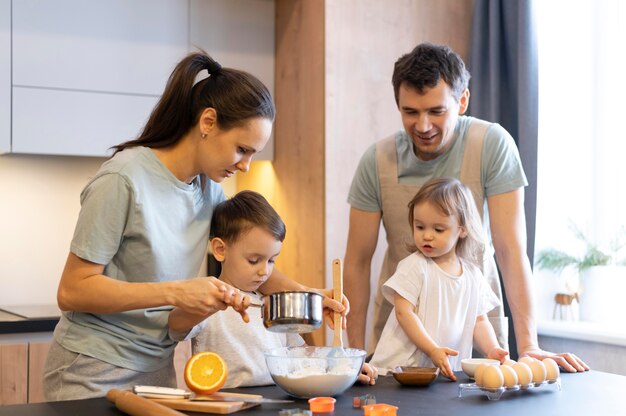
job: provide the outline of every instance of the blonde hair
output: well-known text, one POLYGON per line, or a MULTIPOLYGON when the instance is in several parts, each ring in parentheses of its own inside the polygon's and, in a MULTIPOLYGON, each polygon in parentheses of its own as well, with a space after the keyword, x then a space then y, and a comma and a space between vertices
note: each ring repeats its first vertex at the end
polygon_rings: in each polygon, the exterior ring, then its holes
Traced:
MULTIPOLYGON (((458 239, 455 250, 457 255, 461 258, 474 264, 478 267, 482 268, 484 250, 485 246, 480 218, 473 199, 468 188, 455 178, 435 178, 426 182, 408 204, 409 212, 409 223, 412 230, 414 225, 414 207, 424 202, 428 202, 439 208, 445 216, 454 216, 459 220, 459 225, 467 231, 467 237, 458 239)), ((416 247, 412 244, 411 251, 417 251, 416 247)))

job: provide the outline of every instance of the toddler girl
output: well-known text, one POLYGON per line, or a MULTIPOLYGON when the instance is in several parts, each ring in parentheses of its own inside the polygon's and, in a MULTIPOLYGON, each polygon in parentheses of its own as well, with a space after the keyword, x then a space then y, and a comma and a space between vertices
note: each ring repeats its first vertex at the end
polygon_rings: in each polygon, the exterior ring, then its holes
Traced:
POLYGON ((450 178, 436 178, 425 183, 409 204, 409 222, 413 230, 414 252, 399 263, 395 273, 384 285, 382 289, 385 298, 394 304, 394 309, 387 321, 371 362, 383 374, 389 373, 397 366, 439 367, 445 377, 456 380, 454 372, 461 369, 460 359, 471 357, 473 342, 490 358, 502 361, 509 353, 498 345, 494 330, 485 314, 500 303, 480 272, 484 247, 480 223, 474 202, 466 187, 457 180, 450 178))

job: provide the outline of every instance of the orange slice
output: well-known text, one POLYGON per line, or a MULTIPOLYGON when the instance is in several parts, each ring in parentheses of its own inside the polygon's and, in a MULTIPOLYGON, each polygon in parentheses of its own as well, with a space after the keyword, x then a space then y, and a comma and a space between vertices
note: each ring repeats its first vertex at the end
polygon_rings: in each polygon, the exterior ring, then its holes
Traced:
POLYGON ((184 379, 189 389, 199 394, 211 394, 217 391, 224 386, 227 378, 228 372, 226 364, 222 357, 216 353, 212 352, 201 352, 193 355, 188 361, 185 367, 184 374, 184 379))

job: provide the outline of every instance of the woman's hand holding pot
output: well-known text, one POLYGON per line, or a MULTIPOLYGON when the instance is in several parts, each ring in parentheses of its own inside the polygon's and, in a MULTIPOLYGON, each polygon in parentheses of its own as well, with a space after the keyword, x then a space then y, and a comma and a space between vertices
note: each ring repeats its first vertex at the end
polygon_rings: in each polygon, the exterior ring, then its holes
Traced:
POLYGON ((249 297, 243 294, 237 289, 213 277, 202 277, 184 281, 179 281, 174 290, 174 297, 171 303, 176 306, 170 313, 168 319, 168 325, 171 333, 178 334, 187 332, 213 314, 230 306, 240 314, 245 322, 249 322, 249 317, 246 311, 250 303, 249 297))
POLYGON ((248 323, 249 319, 246 309, 249 305, 250 301, 248 296, 242 294, 239 290, 220 280, 214 277, 201 277, 180 282, 176 291, 176 299, 174 305, 193 315, 207 317, 220 310, 224 310, 229 306, 241 314, 243 320, 248 323))

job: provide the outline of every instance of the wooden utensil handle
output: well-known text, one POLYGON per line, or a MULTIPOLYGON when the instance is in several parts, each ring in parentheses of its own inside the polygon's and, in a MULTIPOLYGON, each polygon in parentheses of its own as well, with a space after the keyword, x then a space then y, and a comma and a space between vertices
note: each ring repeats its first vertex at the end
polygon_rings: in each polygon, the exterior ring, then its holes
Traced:
POLYGON ((108 391, 106 398, 110 401, 115 404, 118 409, 132 416, 144 416, 148 415, 153 416, 186 416, 185 414, 169 408, 150 400, 136 395, 130 392, 117 389, 112 389, 108 391))
MULTIPOLYGON (((341 259, 334 259, 332 264, 333 270, 333 298, 341 303, 343 294, 343 268, 341 259)), ((342 336, 342 315, 336 311, 334 314, 334 331, 333 346, 338 347, 336 346, 343 347, 342 336)))

